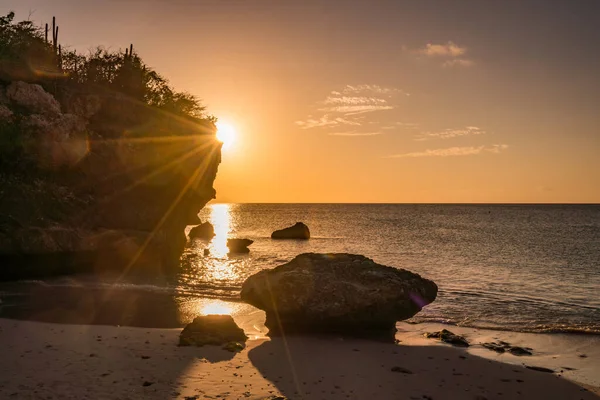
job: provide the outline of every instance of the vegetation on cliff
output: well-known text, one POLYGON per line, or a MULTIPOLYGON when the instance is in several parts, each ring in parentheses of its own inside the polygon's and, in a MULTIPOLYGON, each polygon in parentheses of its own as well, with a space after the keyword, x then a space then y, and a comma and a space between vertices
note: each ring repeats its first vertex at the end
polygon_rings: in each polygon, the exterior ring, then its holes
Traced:
MULTIPOLYGON (((43 29, 30 21, 14 22, 14 12, 0 18, 0 210, 0 254, 26 251, 23 231, 57 229, 70 232, 84 230, 94 234, 102 229, 151 233, 152 238, 142 240, 144 248, 158 237, 167 242, 178 236, 176 249, 181 249, 181 236, 186 223, 195 222, 196 214, 215 194, 212 186, 220 159, 220 145, 215 138, 215 118, 207 114, 199 99, 189 93, 177 91, 159 74, 144 63, 131 46, 124 51, 110 51, 99 48, 85 55, 63 48, 59 43, 59 28, 54 20, 43 29)), ((60 239, 53 232, 28 251, 36 253, 58 249, 78 251, 73 241, 60 239)))

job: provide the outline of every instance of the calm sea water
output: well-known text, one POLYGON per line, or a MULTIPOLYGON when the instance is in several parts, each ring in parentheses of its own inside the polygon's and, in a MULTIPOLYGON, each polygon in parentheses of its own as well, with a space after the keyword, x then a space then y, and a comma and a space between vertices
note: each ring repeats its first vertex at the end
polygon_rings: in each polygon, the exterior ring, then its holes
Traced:
POLYGON ((215 204, 204 209, 200 215, 203 220, 209 220, 216 226, 217 236, 209 243, 194 241, 184 256, 185 271, 180 278, 180 289, 192 294, 229 299, 237 298, 241 284, 245 278, 261 269, 274 267, 304 252, 345 252, 365 255, 379 263, 410 270, 435 281, 440 289, 438 299, 413 318, 414 322, 441 322, 465 326, 531 331, 581 332, 600 333, 600 206, 592 205, 417 205, 333 204, 215 204), (272 231, 292 224, 301 220, 310 227, 312 238, 308 241, 274 241, 269 238, 272 231), (225 243, 227 237, 249 238, 255 241, 249 255, 227 258, 225 243), (208 258, 195 256, 209 246, 212 255, 208 258))
MULTIPOLYGON (((215 300, 202 305, 217 313, 224 300, 238 300, 241 285, 247 277, 262 269, 275 267, 304 252, 363 254, 379 263, 410 270, 435 281, 439 288, 438 299, 414 317, 411 322, 438 322, 473 327, 536 332, 575 332, 600 334, 600 206, 592 205, 401 205, 319 204, 213 204, 202 210, 200 217, 213 223, 217 234, 212 241, 193 240, 182 258, 182 271, 172 282, 134 281, 120 283, 122 289, 175 294, 180 304, 199 304, 197 299, 208 298, 215 300), (270 232, 290 225, 303 220, 311 229, 310 241, 275 241, 270 239, 270 232), (226 238, 247 238, 255 240, 248 255, 227 256, 226 238), (210 256, 203 256, 204 248, 209 248, 210 256)), ((93 279, 74 281, 70 278, 43 282, 44 286, 79 285, 110 285, 93 279)), ((0 286, 0 297, 22 290, 22 285, 0 286)))

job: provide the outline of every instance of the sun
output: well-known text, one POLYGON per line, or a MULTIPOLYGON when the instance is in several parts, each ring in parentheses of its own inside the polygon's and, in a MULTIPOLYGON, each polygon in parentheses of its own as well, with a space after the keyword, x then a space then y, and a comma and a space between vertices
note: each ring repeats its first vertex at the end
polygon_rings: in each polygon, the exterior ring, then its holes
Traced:
POLYGON ((216 123, 217 131, 216 136, 219 141, 223 143, 223 149, 228 149, 232 146, 235 141, 236 135, 236 130, 233 125, 226 121, 217 121, 216 123))

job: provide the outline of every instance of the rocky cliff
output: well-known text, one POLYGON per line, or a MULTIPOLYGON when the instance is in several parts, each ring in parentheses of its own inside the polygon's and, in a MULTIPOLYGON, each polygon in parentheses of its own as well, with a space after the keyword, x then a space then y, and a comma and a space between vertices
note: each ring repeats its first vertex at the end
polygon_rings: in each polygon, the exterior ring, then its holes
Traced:
POLYGON ((184 118, 111 90, 78 91, 76 86, 64 88, 54 94, 49 94, 48 87, 16 80, 12 81, 0 80, 0 280, 87 271, 144 269, 157 273, 168 273, 178 266, 185 242, 184 228, 189 224, 197 223, 197 214, 215 195, 213 184, 221 158, 221 144, 215 139, 215 127, 212 118, 184 118))

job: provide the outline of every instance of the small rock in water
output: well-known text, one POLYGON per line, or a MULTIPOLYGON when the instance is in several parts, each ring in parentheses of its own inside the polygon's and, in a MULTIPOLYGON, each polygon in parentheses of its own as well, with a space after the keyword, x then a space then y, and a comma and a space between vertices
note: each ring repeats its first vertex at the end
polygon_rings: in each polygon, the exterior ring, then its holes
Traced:
POLYGON ((274 231, 271 235, 271 239, 295 239, 308 240, 310 237, 310 233, 309 229, 307 225, 301 222, 297 222, 295 225, 279 230, 274 231))
POLYGON ((213 225, 209 222, 205 222, 192 228, 189 233, 189 237, 193 239, 203 239, 207 240, 211 239, 215 236, 214 229, 213 225))
POLYGON ((469 347, 469 343, 463 336, 457 335, 448 330, 444 329, 438 332, 425 333, 425 337, 430 338, 434 338, 439 339, 443 342, 451 344, 455 346, 464 347, 469 347))
POLYGON ((228 239, 227 242, 227 246, 229 249, 230 253, 248 253, 250 250, 247 248, 255 241, 248 239, 228 239))

